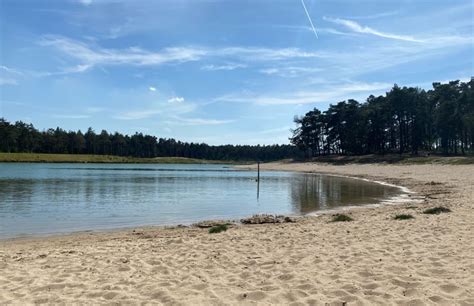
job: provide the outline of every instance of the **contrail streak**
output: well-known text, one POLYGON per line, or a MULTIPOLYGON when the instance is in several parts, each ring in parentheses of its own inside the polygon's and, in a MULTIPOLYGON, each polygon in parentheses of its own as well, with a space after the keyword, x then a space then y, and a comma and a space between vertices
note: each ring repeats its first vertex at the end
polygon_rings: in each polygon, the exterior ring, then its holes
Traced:
POLYGON ((313 24, 312 20, 307 9, 305 5, 304 0, 301 0, 301 2, 307 16, 313 31, 317 39, 319 38, 315 28, 313 24))

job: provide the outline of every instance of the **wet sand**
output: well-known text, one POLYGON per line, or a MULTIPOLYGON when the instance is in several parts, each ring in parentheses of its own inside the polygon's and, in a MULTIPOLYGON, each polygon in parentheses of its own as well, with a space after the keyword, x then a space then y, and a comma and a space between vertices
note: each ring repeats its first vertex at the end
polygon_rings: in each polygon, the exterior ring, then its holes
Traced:
POLYGON ((313 304, 389 304, 424 305, 429 304, 474 305, 474 212, 474 165, 354 165, 336 166, 321 164, 291 164, 271 163, 262 165, 262 169, 318 172, 359 177, 405 186, 416 193, 413 197, 416 201, 398 205, 373 208, 358 208, 347 212, 355 221, 331 223, 331 214, 304 218, 295 223, 236 226, 223 233, 209 235, 206 229, 156 227, 97 233, 82 233, 52 237, 6 240, 0 241, 0 303, 22 304, 27 303, 134 304, 144 303, 155 304, 313 304), (421 214, 424 209, 440 205, 450 208, 453 212, 439 215, 421 214), (409 220, 393 220, 394 215, 411 214, 416 218, 409 220))

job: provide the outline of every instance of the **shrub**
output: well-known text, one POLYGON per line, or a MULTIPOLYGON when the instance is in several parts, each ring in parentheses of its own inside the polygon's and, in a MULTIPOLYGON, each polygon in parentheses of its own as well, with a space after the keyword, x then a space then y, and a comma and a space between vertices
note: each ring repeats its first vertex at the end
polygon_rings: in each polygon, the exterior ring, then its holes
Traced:
POLYGON ((353 221, 353 220, 350 216, 343 214, 337 214, 333 216, 332 222, 346 222, 353 221))
POLYGON ((393 218, 396 220, 404 220, 413 219, 414 217, 412 215, 408 214, 400 214, 398 215, 397 215, 393 218))
POLYGON ((425 214, 435 214, 446 213, 451 212, 451 210, 447 208, 440 206, 439 207, 429 208, 422 212, 425 214))
POLYGON ((217 233, 219 233, 227 230, 228 229, 228 225, 226 224, 220 224, 222 225, 217 225, 210 228, 209 231, 210 234, 217 233))

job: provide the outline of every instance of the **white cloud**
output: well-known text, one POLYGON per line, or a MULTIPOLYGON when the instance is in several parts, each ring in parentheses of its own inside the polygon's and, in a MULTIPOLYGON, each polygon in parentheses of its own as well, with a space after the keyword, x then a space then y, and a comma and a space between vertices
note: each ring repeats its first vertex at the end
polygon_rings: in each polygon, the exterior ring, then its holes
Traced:
POLYGON ((359 98, 358 96, 362 93, 372 94, 376 91, 387 90, 391 88, 393 84, 374 82, 376 83, 352 82, 348 82, 348 83, 333 85, 314 91, 296 91, 290 94, 286 93, 272 94, 265 94, 261 95, 257 94, 231 94, 214 99, 215 102, 226 102, 249 103, 260 105, 299 105, 317 103, 332 103, 351 98, 359 98))
POLYGON ((159 65, 174 62, 180 62, 193 61, 197 60, 207 53, 207 51, 193 48, 179 47, 167 48, 160 52, 150 52, 137 47, 133 47, 126 49, 106 49, 91 46, 85 43, 59 36, 55 36, 47 35, 40 41, 40 45, 53 47, 66 54, 83 62, 83 64, 92 66, 100 64, 107 65, 118 65, 123 64, 140 65, 159 65))
POLYGON ((350 19, 376 19, 393 16, 399 14, 399 11, 397 10, 395 11, 390 11, 378 13, 373 14, 369 15, 359 16, 351 16, 350 19))
POLYGON ((309 74, 322 71, 322 69, 321 68, 309 67, 305 67, 291 66, 289 67, 277 67, 267 68, 259 70, 259 72, 268 75, 274 75, 282 77, 287 77, 291 78, 295 77, 299 77, 303 75, 309 74))
MULTIPOLYGON (((197 105, 193 103, 185 102, 185 98, 176 96, 170 98, 166 100, 162 98, 157 101, 155 97, 150 101, 142 107, 130 110, 123 110, 116 113, 112 118, 123 120, 135 120, 148 118, 158 116, 161 118, 169 118, 170 116, 174 116, 182 114, 187 114, 193 112, 197 107, 197 105)), ((136 99, 141 99, 146 100, 146 98, 150 98, 152 96, 145 96, 141 98, 137 95, 136 99)))
POLYGON ((245 68, 248 66, 244 64, 232 64, 218 65, 214 65, 210 64, 212 65, 206 65, 201 67, 201 70, 211 71, 228 70, 233 70, 241 68, 245 68))
POLYGON ((93 66, 86 64, 81 64, 70 67, 63 68, 58 71, 52 71, 54 72, 46 71, 38 71, 32 70, 16 69, 4 66, 0 66, 0 71, 2 75, 6 75, 13 76, 16 78, 39 77, 44 77, 64 75, 72 73, 80 73, 86 71, 93 66))
POLYGON ((2 72, 7 73, 19 75, 23 75, 24 74, 20 71, 16 69, 11 68, 3 65, 0 65, 0 71, 4 71, 2 72))
POLYGON ((337 18, 323 17, 324 20, 345 26, 345 27, 354 32, 374 35, 380 37, 398 40, 413 42, 417 42, 419 43, 424 41, 416 38, 412 36, 395 34, 383 32, 373 29, 367 26, 363 26, 358 23, 354 21, 345 19, 337 18))
POLYGON ((167 100, 169 101, 167 102, 172 103, 180 103, 184 102, 184 98, 182 97, 173 97, 167 100))
POLYGON ((51 73, 54 74, 62 74, 77 73, 84 72, 93 66, 89 65, 90 64, 80 64, 73 67, 69 67, 64 69, 60 72, 56 73, 51 73))
POLYGON ((20 78, 24 75, 21 71, 2 65, 0 65, 0 85, 18 85, 18 78, 20 78))
MULTIPOLYGON (((68 69, 50 73, 36 73, 37 76, 44 76, 86 71, 97 65, 100 69, 107 65, 155 66, 213 59, 220 61, 230 62, 232 64, 201 66, 202 70, 230 70, 252 65, 284 62, 285 63, 298 61, 298 65, 304 64, 310 61, 314 64, 314 60, 318 59, 318 65, 327 71, 328 67, 333 70, 338 66, 356 70, 361 74, 372 70, 394 66, 421 58, 427 58, 438 55, 442 49, 455 48, 472 44, 472 36, 464 36, 447 33, 440 35, 432 34, 421 39, 413 37, 380 32, 368 27, 364 27, 353 21, 340 19, 326 18, 325 19, 343 25, 352 30, 346 33, 332 29, 320 28, 321 32, 328 32, 340 35, 359 35, 359 33, 367 33, 391 39, 385 44, 368 47, 364 45, 349 52, 331 50, 315 51, 307 51, 296 48, 227 47, 219 48, 197 47, 175 47, 167 48, 157 51, 150 51, 135 47, 124 49, 104 49, 92 42, 85 43, 60 36, 44 36, 40 44, 51 47, 73 59, 78 60, 80 64, 68 69), (422 44, 397 44, 404 41, 413 42, 426 42, 422 44)), ((284 77, 291 77, 310 72, 301 69, 281 68, 277 67, 261 68, 261 73, 277 75, 284 77)))
POLYGON ((291 59, 297 59, 325 57, 326 55, 322 53, 316 52, 305 51, 298 48, 269 48, 247 47, 229 47, 225 48, 215 49, 210 52, 210 55, 226 57, 224 56, 230 56, 244 59, 248 61, 273 61, 291 59))
POLYGON ((420 60, 426 60, 442 56, 443 54, 447 54, 454 49, 469 48, 472 44, 472 37, 466 36, 445 36, 440 35, 431 37, 424 39, 430 43, 416 44, 411 44, 399 43, 399 41, 390 41, 390 43, 373 45, 374 46, 365 46, 351 50, 350 52, 335 53, 329 64, 330 70, 326 66, 326 71, 331 70, 340 75, 344 75, 351 78, 372 72, 377 71, 420 60))
MULTIPOLYGON (((40 42, 40 45, 52 47, 72 58, 75 58, 83 63, 79 66, 89 68, 95 65, 125 65, 148 66, 154 66, 173 63, 181 63, 200 60, 204 58, 234 58, 247 61, 274 61, 292 59, 299 59, 322 57, 327 56, 321 53, 305 51, 295 48, 275 48, 241 47, 209 48, 195 47, 172 47, 166 48, 160 51, 149 51, 137 47, 133 47, 126 49, 105 49, 98 46, 59 36, 46 35, 40 42)), ((225 66, 209 66, 208 69, 230 69, 243 68, 243 66, 229 65, 225 66)))
MULTIPOLYGON (((273 27, 290 31, 297 32, 313 32, 313 30, 310 26, 292 25, 272 25, 272 28, 273 27)), ((350 33, 339 31, 333 28, 319 27, 318 28, 318 33, 322 34, 325 33, 336 34, 350 36, 355 35, 350 33)))
POLYGON ((156 88, 152 86, 150 86, 149 89, 150 91, 155 92, 156 92, 156 88))

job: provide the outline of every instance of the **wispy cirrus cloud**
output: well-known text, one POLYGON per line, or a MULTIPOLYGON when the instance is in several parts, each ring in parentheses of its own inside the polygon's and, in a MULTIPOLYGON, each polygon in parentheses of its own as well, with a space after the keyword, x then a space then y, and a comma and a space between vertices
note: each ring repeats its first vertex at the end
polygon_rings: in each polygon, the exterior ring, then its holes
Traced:
POLYGON ((82 42, 59 36, 46 35, 40 42, 40 45, 53 47, 65 54, 73 58, 80 60, 83 64, 92 66, 97 64, 110 65, 128 64, 141 66, 146 65, 159 65, 172 62, 183 62, 196 60, 207 54, 206 51, 201 49, 181 47, 166 48, 160 52, 152 52, 144 50, 140 48, 134 47, 122 50, 114 49, 106 49, 93 46, 87 43, 82 42))
POLYGON ((251 47, 227 47, 225 48, 216 48, 212 50, 209 54, 213 56, 224 57, 228 56, 233 57, 240 58, 249 61, 273 61, 293 59, 300 59, 323 58, 328 55, 322 52, 306 51, 299 48, 273 48, 251 47))
POLYGON ((225 102, 250 103, 260 105, 294 105, 318 103, 332 103, 338 100, 342 100, 350 98, 357 98, 356 96, 366 93, 374 93, 374 91, 388 90, 394 84, 375 82, 371 83, 359 82, 349 82, 341 84, 335 84, 327 86, 318 90, 299 90, 291 93, 267 94, 242 93, 225 95, 214 99, 215 102, 225 102))
POLYGON ((23 72, 20 71, 16 69, 2 65, 0 65, 0 69, 1 73, 7 73, 15 75, 23 75, 23 72))
POLYGON ((259 72, 263 74, 289 78, 299 77, 303 75, 319 72, 323 70, 324 69, 313 67, 288 66, 290 67, 275 67, 260 69, 259 72))
POLYGON ((357 33, 368 34, 384 38, 392 39, 411 42, 415 42, 420 43, 425 41, 412 36, 406 35, 402 35, 390 33, 379 31, 370 27, 362 25, 354 21, 346 19, 326 17, 323 17, 324 20, 337 24, 341 25, 352 31, 357 33))
POLYGON ((125 120, 136 120, 150 118, 156 116, 168 117, 172 114, 185 114, 193 112, 197 108, 196 104, 188 102, 187 103, 183 97, 176 96, 172 96, 167 99, 161 98, 148 104, 148 105, 142 107, 129 110, 124 110, 119 112, 112 116, 114 119, 125 120))
POLYGON ((18 85, 18 78, 23 76, 23 74, 21 71, 2 65, 0 65, 0 86, 3 85, 18 85))
POLYGON ((233 63, 227 63, 229 64, 217 65, 212 65, 214 64, 206 65, 201 67, 201 70, 210 71, 218 71, 223 70, 228 71, 243 68, 245 68, 249 66, 245 64, 233 63))
MULTIPOLYGON (((306 51, 296 48, 272 48, 250 47, 227 47, 217 48, 195 47, 173 47, 165 48, 159 51, 151 51, 136 47, 124 49, 107 49, 93 44, 75 40, 60 36, 45 35, 40 42, 40 45, 54 48, 64 54, 81 62, 79 72, 97 65, 125 65, 148 66, 155 66, 172 63, 181 63, 201 60, 205 58, 232 58, 250 62, 259 61, 274 61, 299 58, 301 59, 308 58, 324 57, 325 55, 321 53, 306 51)), ((213 66, 204 66, 204 70, 230 70, 238 68, 243 68, 245 64, 233 64, 235 65, 213 66)))
MULTIPOLYGON (((343 63, 348 59, 350 67, 357 57, 367 57, 362 62, 366 66, 374 62, 379 57, 378 53, 383 54, 383 61, 381 67, 389 65, 393 66, 399 61, 406 62, 413 58, 405 55, 419 54, 426 57, 431 56, 425 52, 430 52, 435 50, 446 49, 472 43, 472 37, 452 35, 433 35, 422 39, 414 37, 381 32, 349 20, 325 17, 325 19, 344 26, 351 31, 345 32, 329 28, 320 28, 321 33, 331 33, 339 35, 356 35, 363 33, 388 38, 392 41, 418 42, 415 44, 410 44, 391 46, 387 49, 382 46, 377 46, 368 50, 355 50, 349 53, 325 50, 321 51, 308 51, 297 48, 269 48, 245 46, 221 47, 170 47, 155 51, 151 51, 136 47, 121 49, 102 48, 95 42, 87 42, 70 39, 62 36, 46 35, 41 39, 40 44, 54 49, 70 58, 79 62, 55 72, 28 72, 29 75, 38 76, 51 76, 72 73, 81 73, 89 70, 96 66, 102 68, 107 65, 150 66, 158 66, 168 64, 184 63, 193 61, 210 60, 224 61, 225 64, 212 64, 201 66, 201 70, 213 71, 224 70, 232 70, 249 67, 255 64, 267 64, 271 62, 290 61, 298 61, 302 63, 315 60, 319 61, 321 68, 327 67, 326 63, 343 63)), ((317 71, 303 66, 303 69, 291 67, 286 68, 262 67, 257 70, 264 74, 285 77, 296 77, 317 71)), ((362 67, 359 71, 363 71, 362 67)))
POLYGON ((376 19, 388 17, 397 15, 401 12, 399 10, 395 10, 393 11, 389 11, 371 14, 367 15, 359 16, 355 16, 347 17, 350 19, 357 19, 355 20, 364 19, 376 19))
POLYGON ((62 74, 77 73, 84 72, 93 66, 89 65, 90 64, 81 64, 72 67, 68 67, 61 70, 61 71, 54 73, 56 72, 48 73, 52 75, 57 74, 62 74))
POLYGON ((161 98, 161 101, 155 102, 143 107, 119 112, 112 116, 114 119, 131 121, 136 120, 141 120, 149 118, 160 118, 160 121, 165 123, 168 125, 177 125, 184 126, 182 125, 196 126, 219 125, 233 122, 235 120, 227 120, 204 118, 196 117, 192 117, 192 113, 196 110, 197 106, 195 103, 186 102, 184 97, 178 96, 172 96, 167 99, 161 98))
POLYGON ((0 76, 3 81, 0 81, 0 85, 4 84, 13 85, 17 85, 22 79, 29 78, 33 78, 44 77, 65 75, 73 73, 79 73, 84 72, 90 68, 91 68, 91 65, 85 64, 81 64, 73 66, 62 68, 57 71, 41 71, 22 69, 18 69, 9 67, 2 65, 0 67, 0 76))

